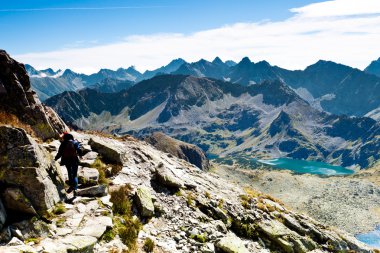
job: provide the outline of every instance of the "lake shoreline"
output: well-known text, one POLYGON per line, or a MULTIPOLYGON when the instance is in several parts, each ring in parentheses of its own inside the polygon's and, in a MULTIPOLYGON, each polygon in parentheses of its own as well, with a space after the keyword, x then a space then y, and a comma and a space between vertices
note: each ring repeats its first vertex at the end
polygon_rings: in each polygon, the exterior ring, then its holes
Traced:
POLYGON ((350 175, 355 173, 355 171, 341 166, 334 165, 327 163, 319 161, 300 160, 288 158, 259 159, 252 158, 252 160, 261 164, 266 165, 275 169, 284 170, 289 170, 297 174, 308 174, 329 176, 350 175))

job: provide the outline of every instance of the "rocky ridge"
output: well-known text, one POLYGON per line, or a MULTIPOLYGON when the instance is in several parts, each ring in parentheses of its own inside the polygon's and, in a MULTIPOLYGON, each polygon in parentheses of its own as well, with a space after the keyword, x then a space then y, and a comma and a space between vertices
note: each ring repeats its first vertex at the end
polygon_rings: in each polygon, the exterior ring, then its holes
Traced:
MULTIPOLYGON (((358 252, 371 252, 371 250, 347 234, 327 227, 306 216, 295 213, 287 209, 276 200, 252 189, 243 189, 211 173, 204 172, 190 163, 157 150, 153 146, 130 137, 118 139, 87 134, 75 134, 75 138, 81 141, 88 152, 87 162, 94 165, 100 156, 103 160, 121 164, 122 169, 108 179, 112 182, 108 188, 101 185, 84 188, 78 192, 79 196, 53 217, 50 224, 35 219, 32 226, 25 221, 21 224, 13 224, 4 228, 2 234, 11 235, 12 239, 7 245, 0 247, 0 251, 15 252, 25 251, 32 252, 60 252, 108 252, 113 249, 120 253, 126 247, 117 235, 110 241, 105 241, 103 235, 118 223, 114 223, 119 219, 113 211, 107 189, 112 192, 128 184, 131 190, 129 194, 133 205, 134 213, 144 225, 138 234, 137 244, 140 249, 149 237, 155 244, 155 252, 270 252, 274 251, 289 252, 327 252, 343 250, 354 250, 358 252), (36 233, 27 232, 30 230, 38 231, 39 240, 33 240, 36 233), (35 228, 36 224, 40 224, 39 228, 35 228)), ((59 143, 55 141, 40 149, 48 148, 53 155, 59 143)))
POLYGON ((0 123, 8 119, 5 117, 15 116, 22 122, 32 128, 36 135, 38 137, 44 140, 51 138, 56 137, 65 130, 68 130, 65 124, 50 107, 43 106, 31 87, 28 75, 23 64, 19 63, 11 58, 5 51, 0 50, 0 113, 7 113, 7 115, 0 115, 4 118, 0 118, 0 123))

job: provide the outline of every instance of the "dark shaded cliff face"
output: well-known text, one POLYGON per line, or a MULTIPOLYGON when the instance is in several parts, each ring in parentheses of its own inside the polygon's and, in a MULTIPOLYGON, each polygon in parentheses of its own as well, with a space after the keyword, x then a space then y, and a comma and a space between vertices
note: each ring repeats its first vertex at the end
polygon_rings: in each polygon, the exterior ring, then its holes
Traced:
POLYGON ((57 136, 66 129, 65 125, 53 111, 43 106, 31 88, 28 75, 26 73, 24 65, 12 59, 5 51, 1 50, 0 53, 0 111, 2 111, 17 116, 19 120, 28 125, 29 124, 39 138, 46 139, 57 136))

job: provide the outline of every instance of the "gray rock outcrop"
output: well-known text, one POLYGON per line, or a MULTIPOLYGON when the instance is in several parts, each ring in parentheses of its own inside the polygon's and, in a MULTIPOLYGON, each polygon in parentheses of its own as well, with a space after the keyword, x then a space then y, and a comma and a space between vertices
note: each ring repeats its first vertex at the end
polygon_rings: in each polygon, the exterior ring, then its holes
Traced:
POLYGON ((205 171, 209 169, 210 165, 209 161, 202 149, 194 145, 177 140, 166 135, 160 132, 155 132, 150 136, 144 139, 145 141, 149 143, 155 147, 159 150, 169 153, 181 159, 185 160, 201 169, 205 171))
POLYGON ((32 206, 39 214, 43 214, 61 200, 59 191, 63 186, 63 182, 58 172, 57 168, 50 155, 46 150, 28 135, 23 129, 6 126, 0 126, 0 184, 5 185, 18 186, 22 193, 30 202, 32 206))
POLYGON ((15 116, 23 123, 30 126, 38 137, 44 140, 55 137, 67 129, 67 127, 57 114, 50 108, 43 106, 33 90, 31 88, 29 78, 23 64, 19 63, 10 57, 4 50, 0 50, 0 112, 5 112, 15 116))

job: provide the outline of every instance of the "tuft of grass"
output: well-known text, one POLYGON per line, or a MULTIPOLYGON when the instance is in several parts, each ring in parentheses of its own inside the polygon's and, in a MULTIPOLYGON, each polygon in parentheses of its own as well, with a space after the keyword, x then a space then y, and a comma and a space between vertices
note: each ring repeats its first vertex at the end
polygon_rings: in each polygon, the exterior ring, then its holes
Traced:
POLYGON ((132 251, 137 249, 137 242, 138 234, 142 227, 142 225, 137 217, 133 217, 125 215, 124 217, 123 215, 124 223, 124 224, 118 228, 118 234, 122 242, 132 251))
POLYGON ((93 168, 97 169, 99 173, 99 177, 98 182, 100 184, 104 184, 108 185, 109 184, 109 180, 107 179, 106 174, 107 165, 102 161, 100 157, 97 157, 94 162, 91 166, 93 168))
POLYGON ((189 192, 187 196, 186 202, 189 207, 194 206, 194 202, 195 198, 192 192, 189 192))
POLYGON ((59 215, 65 213, 67 210, 63 203, 58 203, 54 208, 52 212, 54 213, 52 214, 59 215))
POLYGON ((122 170, 123 166, 118 164, 112 164, 110 165, 111 167, 111 174, 108 176, 111 177, 117 175, 122 170))
POLYGON ((209 192, 205 192, 205 196, 207 199, 211 199, 211 196, 209 192))
POLYGON ((93 164, 92 163, 91 167, 99 169, 98 168, 106 169, 107 167, 107 166, 102 160, 99 156, 95 159, 95 160, 93 164))
POLYGON ((113 240, 114 239, 116 235, 116 231, 113 229, 108 229, 102 236, 101 240, 106 241, 104 242, 109 242, 113 240))
POLYGON ((256 207, 261 210, 265 212, 269 211, 268 210, 265 204, 261 202, 260 202, 256 204, 256 207))
POLYGON ((202 234, 192 235, 191 234, 190 238, 195 240, 201 243, 205 243, 207 242, 207 238, 205 233, 202 234))
POLYGON ((224 200, 223 199, 219 199, 218 203, 218 207, 221 209, 222 209, 224 202, 224 200))
POLYGON ((129 194, 131 190, 131 186, 129 185, 124 185, 118 189, 112 192, 111 191, 111 196, 110 200, 113 204, 112 208, 114 213, 120 215, 132 215, 132 204, 128 197, 129 194))
POLYGON ((155 244, 154 242, 151 238, 147 238, 144 243, 144 244, 143 248, 145 252, 153 252, 154 246, 155 248, 155 244))
POLYGON ((56 222, 56 226, 59 227, 63 227, 64 223, 65 223, 66 219, 65 217, 61 217, 57 219, 56 222))
POLYGON ((29 238, 25 240, 24 243, 27 244, 31 243, 35 244, 39 244, 42 240, 42 238, 29 238))
POLYGON ((243 189, 248 196, 252 198, 256 198, 260 196, 262 196, 262 192, 261 194, 260 192, 253 189, 249 187, 244 187, 243 189))
POLYGON ((31 126, 24 123, 20 121, 18 117, 15 115, 7 112, 1 111, 0 112, 0 125, 10 125, 10 126, 24 129, 27 133, 33 137, 36 137, 35 131, 31 128, 31 126))
MULTIPOLYGON (((133 216, 132 206, 132 202, 129 198, 129 194, 131 190, 131 185, 125 185, 114 191, 111 194, 111 199, 110 199, 113 204, 112 208, 115 215, 115 224, 113 232, 114 234, 118 234, 122 242, 129 248, 129 252, 133 252, 137 250, 137 242, 138 234, 142 227, 140 220, 135 216, 133 216)), ((112 233, 110 231, 106 238, 112 237, 112 233)))
POLYGON ((183 192, 182 189, 179 189, 176 193, 175 191, 175 195, 179 197, 182 196, 183 196, 183 192))
POLYGON ((99 157, 97 157, 94 162, 91 166, 92 168, 96 168, 98 170, 99 174, 99 184, 104 184, 108 185, 110 183, 108 177, 111 177, 117 175, 122 169, 123 168, 122 165, 116 164, 107 164, 99 157), (108 170, 109 166, 112 169, 108 170))

